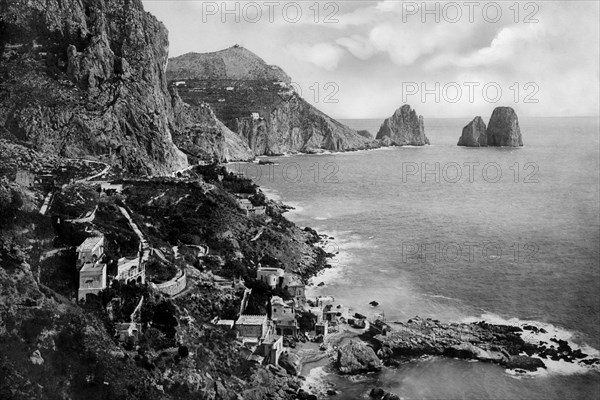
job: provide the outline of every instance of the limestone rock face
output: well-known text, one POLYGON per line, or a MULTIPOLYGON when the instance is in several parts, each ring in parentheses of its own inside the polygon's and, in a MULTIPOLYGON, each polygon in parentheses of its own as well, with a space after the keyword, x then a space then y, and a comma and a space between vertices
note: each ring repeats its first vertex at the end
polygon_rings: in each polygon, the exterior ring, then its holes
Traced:
POLYGON ((363 342, 357 340, 353 340, 338 349, 338 357, 337 357, 339 372, 346 374, 355 374, 365 372, 379 371, 382 367, 382 363, 381 362, 372 348, 368 346, 363 342))
POLYGON ((171 133, 178 128, 173 124, 170 98, 165 77, 165 70, 168 57, 168 41, 166 28, 144 9, 140 0, 61 0, 27 1, 0 1, 0 11, 3 17, 0 45, 0 80, 3 94, 0 98, 0 134, 8 139, 25 141, 33 145, 36 150, 68 157, 92 156, 120 166, 126 171, 139 174, 167 174, 188 165, 186 157, 173 143, 171 133))
POLYGON ((370 131, 366 130, 358 130, 357 133, 361 136, 369 139, 373 139, 374 137, 371 133, 370 131))
POLYGON ((430 144, 429 139, 425 136, 423 117, 418 115, 407 103, 400 108, 396 110, 392 117, 386 119, 380 128, 375 139, 379 139, 383 145, 394 145, 398 146, 409 145, 421 146, 426 144, 430 144))
POLYGON ((518 118, 514 110, 510 107, 497 107, 494 110, 487 127, 487 141, 489 146, 505 146, 516 147, 523 146, 522 138, 519 125, 518 118))
POLYGON ((458 142, 457 146, 478 147, 484 147, 488 146, 487 141, 486 126, 484 122, 480 116, 477 116, 467 125, 463 128, 462 134, 458 142))
POLYGON ((304 100, 301 95, 291 83, 291 79, 281 68, 267 63, 249 50, 239 46, 233 47, 212 53, 190 53, 170 60, 167 70, 168 79, 173 85, 177 85, 179 93, 184 102, 194 107, 204 103, 210 105, 218 118, 232 131, 240 136, 255 155, 277 155, 296 152, 313 153, 325 151, 345 151, 377 147, 380 145, 371 138, 363 137, 356 131, 329 117, 304 100))
POLYGON ((204 104, 194 107, 184 103, 177 94, 177 89, 172 89, 174 117, 179 129, 174 138, 175 144, 187 155, 190 162, 197 160, 215 160, 220 162, 247 161, 254 159, 254 154, 242 138, 225 126, 215 115, 210 105, 204 104))

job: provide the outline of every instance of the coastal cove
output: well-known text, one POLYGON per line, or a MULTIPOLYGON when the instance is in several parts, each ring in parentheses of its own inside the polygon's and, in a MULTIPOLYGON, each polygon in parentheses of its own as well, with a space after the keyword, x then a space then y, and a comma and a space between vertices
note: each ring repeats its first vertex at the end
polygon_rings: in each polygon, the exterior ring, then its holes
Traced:
MULTIPOLYGON (((472 149, 456 147, 456 140, 467 119, 426 119, 426 132, 433 146, 392 148, 337 154, 305 155, 266 158, 272 165, 230 164, 251 176, 267 195, 296 208, 286 216, 300 226, 310 226, 331 237, 325 251, 339 253, 330 269, 313 279, 307 296, 330 294, 347 307, 370 317, 383 311, 388 322, 405 321, 416 316, 444 321, 471 322, 479 320, 517 326, 532 324, 595 355, 599 346, 598 300, 594 295, 600 287, 598 270, 599 248, 598 193, 597 118, 538 119, 525 117, 521 121, 525 147, 517 149, 472 149), (476 165, 471 183, 463 166, 462 179, 456 182, 442 171, 451 163, 476 165), (489 162, 497 164, 503 175, 495 183, 491 168, 486 176, 481 171, 489 162), (570 133, 578 132, 580 139, 569 147, 559 146, 570 133), (491 242, 502 251, 486 257, 480 248, 491 242), (439 163, 438 181, 434 173, 422 175, 421 167, 434 172, 439 163), (478 244, 470 259, 467 242, 478 244), (378 301, 379 307, 370 307, 370 301, 378 301), (406 173, 416 166, 418 170, 413 175, 406 173), (463 250, 458 261, 456 248, 463 250), (422 255, 414 248, 427 250, 422 255), (560 152, 561 164, 555 162, 560 152)), ((427 356, 375 374, 346 378, 338 376, 327 366, 311 370, 309 381, 332 384, 349 398, 363 396, 375 385, 407 398, 595 398, 600 391, 599 373, 563 362, 546 362, 547 369, 533 374, 508 373, 498 365, 427 356)), ((376 130, 381 120, 342 120, 353 129, 376 130)))

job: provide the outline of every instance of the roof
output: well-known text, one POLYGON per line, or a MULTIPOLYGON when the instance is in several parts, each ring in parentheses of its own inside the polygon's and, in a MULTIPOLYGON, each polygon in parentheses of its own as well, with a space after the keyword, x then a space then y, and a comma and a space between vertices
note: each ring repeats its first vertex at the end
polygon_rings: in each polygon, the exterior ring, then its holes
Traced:
POLYGON ((266 267, 259 267, 257 271, 260 272, 272 272, 280 274, 283 274, 284 270, 280 268, 266 267))
POLYGON ((234 320, 230 320, 222 319, 218 321, 217 320, 216 325, 221 326, 227 326, 231 328, 234 326, 235 321, 234 320))
POLYGON ((274 305, 280 305, 284 306, 286 305, 282 298, 278 296, 272 296, 271 300, 271 304, 274 305))
POLYGON ((238 325, 261 325, 267 321, 267 316, 266 314, 264 315, 241 315, 238 319, 236 323, 238 325))
POLYGON ((102 263, 85 263, 82 268, 81 267, 80 273, 85 272, 102 272, 102 270, 106 268, 106 264, 102 263))
POLYGON ((93 236, 95 237, 90 237, 86 238, 84 242, 78 247, 78 251, 90 251, 92 250, 104 240, 104 236, 93 236))

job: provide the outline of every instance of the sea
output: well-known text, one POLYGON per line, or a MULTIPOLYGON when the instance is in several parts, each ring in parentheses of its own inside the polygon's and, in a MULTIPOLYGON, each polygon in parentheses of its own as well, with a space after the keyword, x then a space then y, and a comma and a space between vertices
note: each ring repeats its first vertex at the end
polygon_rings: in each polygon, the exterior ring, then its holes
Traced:
MULTIPOLYGON (((333 266, 314 278, 308 292, 310 296, 331 295, 353 311, 367 315, 384 314, 386 321, 405 321, 415 316, 446 321, 485 321, 521 326, 531 323, 548 331, 545 337, 529 337, 533 342, 553 337, 565 339, 591 356, 600 357, 600 149, 599 118, 576 117, 570 118, 520 118, 523 148, 468 148, 456 146, 467 119, 425 119, 425 131, 432 145, 419 147, 395 147, 344 153, 260 158, 275 162, 270 165, 247 163, 231 165, 255 180, 269 197, 295 207, 286 217, 301 226, 309 226, 329 236, 324 249, 337 255, 331 261, 333 266)), ((548 369, 525 374, 508 371, 498 365, 437 357, 425 357, 376 373, 352 377, 340 376, 323 364, 306 372, 313 387, 335 387, 341 399, 366 399, 371 388, 381 387, 406 399, 600 399, 600 370, 561 361, 545 361, 548 369)), ((340 120, 347 126, 376 133, 382 120, 340 120)))

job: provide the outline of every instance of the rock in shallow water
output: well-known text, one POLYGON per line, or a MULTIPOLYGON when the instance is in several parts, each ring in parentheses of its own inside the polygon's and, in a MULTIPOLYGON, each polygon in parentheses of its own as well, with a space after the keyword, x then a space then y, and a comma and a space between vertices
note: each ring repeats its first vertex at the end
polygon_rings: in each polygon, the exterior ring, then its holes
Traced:
POLYGON ((353 340, 338 349, 338 359, 337 357, 339 372, 346 374, 356 374, 358 373, 380 371, 382 364, 373 349, 362 342, 357 340, 353 340))

